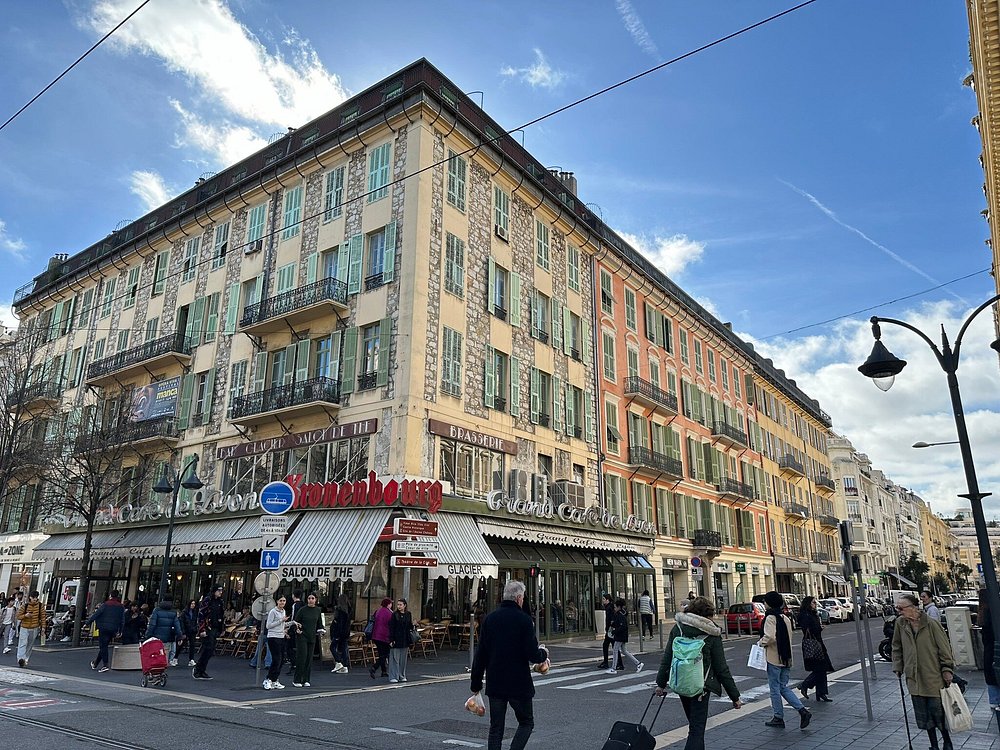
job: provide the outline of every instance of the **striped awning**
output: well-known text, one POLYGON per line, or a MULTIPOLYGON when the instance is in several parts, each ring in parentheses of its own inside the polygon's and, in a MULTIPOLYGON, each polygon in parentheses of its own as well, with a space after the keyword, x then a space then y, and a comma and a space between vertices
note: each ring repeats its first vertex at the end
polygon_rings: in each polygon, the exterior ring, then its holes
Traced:
MULTIPOLYGON (((51 535, 36 547, 33 554, 33 559, 44 560, 82 560, 86 535, 83 531, 72 533, 51 535)), ((121 559, 131 557, 123 544, 128 532, 123 529, 94 531, 91 540, 91 556, 95 559, 121 559)))
MULTIPOLYGON (((175 526, 172 541, 172 555, 181 556, 228 554, 256 550, 260 549, 260 528, 258 516, 189 523, 175 526)), ((290 526, 295 518, 289 518, 290 526)))
POLYGON ((284 579, 320 579, 327 580, 348 579, 360 582, 365 580, 366 567, 374 547, 392 512, 392 508, 352 508, 343 510, 317 510, 306 513, 289 538, 281 552, 281 568, 279 572, 284 579))
POLYGON ((438 538, 439 550, 436 554, 438 565, 427 570, 431 579, 440 577, 451 578, 481 577, 488 578, 499 578, 499 562, 487 544, 473 516, 462 514, 444 512, 431 515, 428 519, 438 522, 438 538))
POLYGON ((482 535, 509 540, 614 552, 635 553, 643 555, 651 554, 653 550, 653 540, 615 533, 563 526, 556 526, 511 519, 489 519, 479 518, 477 522, 482 535))

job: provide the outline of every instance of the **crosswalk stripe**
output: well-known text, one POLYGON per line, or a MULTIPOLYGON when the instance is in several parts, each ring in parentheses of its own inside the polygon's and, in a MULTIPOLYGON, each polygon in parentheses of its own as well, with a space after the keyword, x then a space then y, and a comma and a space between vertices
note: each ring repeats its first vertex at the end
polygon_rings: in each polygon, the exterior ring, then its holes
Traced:
POLYGON ((604 685, 607 686, 626 680, 643 679, 647 680, 651 677, 650 673, 639 673, 625 674, 615 677, 609 676, 598 680, 572 685, 567 685, 561 686, 556 689, 580 690, 585 688, 604 685))
POLYGON ((571 674, 571 675, 551 677, 546 677, 536 680, 536 684, 540 686, 573 680, 583 677, 586 677, 586 674, 571 674))
POLYGON ((617 694, 629 694, 644 691, 651 691, 655 689, 656 685, 655 681, 652 682, 612 689, 605 692, 617 694))

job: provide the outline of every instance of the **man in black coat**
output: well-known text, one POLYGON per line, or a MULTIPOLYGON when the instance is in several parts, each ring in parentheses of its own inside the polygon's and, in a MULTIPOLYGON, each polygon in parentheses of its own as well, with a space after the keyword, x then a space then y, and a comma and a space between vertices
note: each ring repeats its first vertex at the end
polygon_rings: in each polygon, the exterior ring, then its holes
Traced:
POLYGON ((615 615, 615 609, 610 593, 604 593, 602 596, 602 607, 605 612, 605 637, 602 644, 603 658, 602 662, 599 664, 598 669, 609 669, 609 649, 613 647, 614 639, 607 635, 610 630, 611 625, 615 615))
POLYGON ((504 734, 506 711, 509 704, 519 723, 509 750, 523 750, 534 727, 532 701, 535 693, 529 663, 543 663, 548 657, 547 649, 538 646, 532 619, 521 610, 526 587, 520 581, 510 580, 505 586, 500 607, 486 616, 479 630, 479 641, 472 668, 471 687, 473 693, 479 693, 483 687, 484 672, 488 673, 486 693, 489 700, 490 720, 488 750, 500 750, 504 734))
POLYGON ((200 622, 200 627, 204 632, 201 650, 195 666, 192 670, 193 679, 209 680, 213 679, 206 671, 210 659, 214 656, 217 638, 223 633, 225 628, 224 607, 222 600, 224 586, 218 585, 213 588, 210 598, 203 605, 200 622))

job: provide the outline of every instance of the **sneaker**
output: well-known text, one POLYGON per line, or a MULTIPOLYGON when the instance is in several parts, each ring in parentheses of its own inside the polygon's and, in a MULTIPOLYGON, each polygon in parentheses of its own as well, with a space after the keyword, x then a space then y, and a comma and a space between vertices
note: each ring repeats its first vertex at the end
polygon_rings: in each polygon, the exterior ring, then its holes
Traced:
POLYGON ((273 686, 271 681, 269 679, 265 679, 262 684, 263 689, 266 690, 271 690, 273 686))
POLYGON ((285 686, 278 681, 277 680, 272 682, 272 688, 280 690, 285 688, 285 686))
POLYGON ((97 665, 96 660, 90 662, 90 666, 92 670, 97 670, 97 665))
POLYGON ((336 673, 340 670, 343 665, 341 662, 337 661, 336 663, 335 661, 335 666, 331 671, 332 673, 336 673))
POLYGON ((210 680, 215 679, 206 673, 200 673, 194 672, 193 675, 194 679, 203 680, 210 680))
POLYGON ((11 652, 11 650, 12 650, 10 646, 6 647, 5 647, 3 651, 3 654, 7 654, 11 652))
POLYGON ((169 663, 170 667, 177 667, 178 665, 178 661, 175 657, 175 659, 171 659, 169 663))
POLYGON ((192 667, 196 666, 196 661, 192 659, 193 660, 189 660, 187 667, 192 667))
POLYGON ((72 639, 68 636, 66 636, 62 638, 60 642, 68 642, 72 639))
POLYGON ((347 666, 346 665, 342 665, 333 671, 339 674, 348 674, 349 670, 347 666))
POLYGON ((812 716, 808 709, 803 708, 799 712, 801 719, 800 725, 800 729, 804 729, 808 727, 808 726, 811 721, 812 716))
POLYGON ((100 673, 104 673, 110 671, 109 667, 105 665, 101 667, 101 668, 97 670, 100 673))
POLYGON ((636 667, 635 671, 636 673, 640 673, 644 668, 644 663, 640 662, 639 662, 636 667))
POLYGON ((395 684, 399 681, 396 679, 392 678, 388 680, 390 684, 395 684))
POLYGON ((766 726, 776 728, 785 728, 785 724, 782 718, 776 717, 772 717, 772 719, 764 723, 766 726))
POLYGON ((299 688, 303 687, 303 683, 293 682, 292 685, 299 688))
POLYGON ((307 688, 312 686, 310 682, 304 682, 302 686, 307 688))
POLYGON ((609 662, 605 661, 598 665, 597 669, 602 670, 607 670, 608 668, 608 663, 609 662))
POLYGON ((406 682, 407 680, 407 678, 405 677, 400 677, 399 680, 399 682, 406 682))
POLYGON ((615 675, 617 674, 617 670, 610 668, 604 671, 608 674, 615 675))

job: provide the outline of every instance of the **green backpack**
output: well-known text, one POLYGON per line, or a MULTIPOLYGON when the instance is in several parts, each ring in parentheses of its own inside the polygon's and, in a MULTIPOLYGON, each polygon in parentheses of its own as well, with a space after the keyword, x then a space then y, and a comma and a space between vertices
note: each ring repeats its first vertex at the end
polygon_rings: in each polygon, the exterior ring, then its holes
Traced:
POLYGON ((679 695, 687 697, 698 697, 705 689, 705 673, 703 663, 703 650, 707 636, 693 637, 684 637, 678 625, 678 635, 672 640, 672 656, 668 684, 669 688, 679 695))

